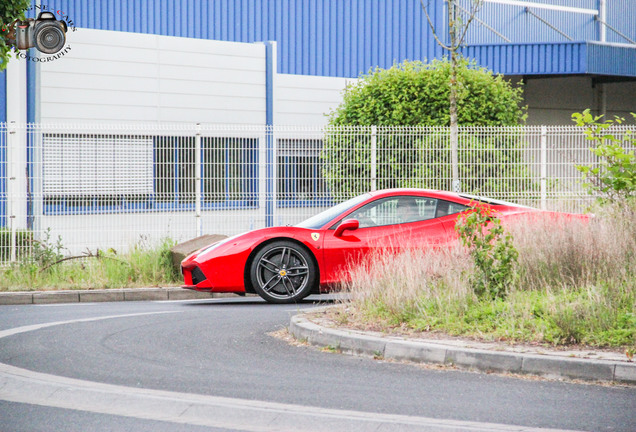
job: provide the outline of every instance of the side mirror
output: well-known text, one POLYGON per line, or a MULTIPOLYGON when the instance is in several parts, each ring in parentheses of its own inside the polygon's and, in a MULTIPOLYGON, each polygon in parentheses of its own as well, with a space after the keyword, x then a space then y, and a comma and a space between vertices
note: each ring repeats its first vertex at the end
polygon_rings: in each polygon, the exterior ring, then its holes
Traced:
POLYGON ((336 237, 341 237, 345 231, 350 230, 357 230, 359 227, 359 221, 355 219, 345 219, 336 229, 334 235, 336 237))

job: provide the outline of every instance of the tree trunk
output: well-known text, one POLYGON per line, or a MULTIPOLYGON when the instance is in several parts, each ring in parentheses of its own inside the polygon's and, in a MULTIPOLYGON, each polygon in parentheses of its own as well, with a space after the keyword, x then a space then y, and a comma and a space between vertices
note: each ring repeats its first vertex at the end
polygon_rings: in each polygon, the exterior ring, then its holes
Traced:
POLYGON ((449 29, 451 53, 451 70, 449 99, 450 105, 450 139, 451 153, 452 175, 452 190, 455 192, 461 192, 461 187, 459 177, 458 142, 457 98, 457 70, 458 56, 457 51, 458 47, 457 40, 457 21, 455 4, 452 0, 448 2, 449 24, 449 29))

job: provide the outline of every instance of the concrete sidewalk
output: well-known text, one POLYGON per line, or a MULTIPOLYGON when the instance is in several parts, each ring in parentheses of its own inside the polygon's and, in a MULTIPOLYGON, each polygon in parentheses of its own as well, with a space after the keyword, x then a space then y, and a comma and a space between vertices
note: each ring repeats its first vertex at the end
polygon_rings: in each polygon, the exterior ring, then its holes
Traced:
POLYGON ((318 347, 327 347, 344 353, 400 361, 446 365, 466 369, 479 371, 535 375, 555 379, 577 379, 593 381, 615 382, 636 385, 636 363, 628 362, 625 354, 601 351, 562 351, 539 347, 515 346, 499 343, 485 343, 455 339, 439 339, 431 340, 389 336, 378 333, 335 328, 332 324, 319 320, 315 313, 297 314, 291 318, 289 331, 296 338, 318 347))
POLYGON ((172 300, 180 300, 201 299, 234 296, 234 294, 212 293, 206 293, 189 290, 178 287, 160 287, 158 288, 137 288, 115 289, 47 291, 12 292, 0 292, 0 305, 40 304, 94 302, 137 301, 172 300))

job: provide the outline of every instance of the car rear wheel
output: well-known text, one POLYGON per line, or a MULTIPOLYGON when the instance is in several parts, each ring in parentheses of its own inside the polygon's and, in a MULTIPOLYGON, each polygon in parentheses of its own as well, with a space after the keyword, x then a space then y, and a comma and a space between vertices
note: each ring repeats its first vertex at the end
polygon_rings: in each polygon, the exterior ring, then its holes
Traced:
POLYGON ((316 279, 316 266, 310 254, 302 247, 292 242, 286 241, 278 241, 267 245, 257 252, 252 262, 250 270, 250 280, 254 289, 262 298, 271 303, 292 303, 300 301, 311 293, 316 279))

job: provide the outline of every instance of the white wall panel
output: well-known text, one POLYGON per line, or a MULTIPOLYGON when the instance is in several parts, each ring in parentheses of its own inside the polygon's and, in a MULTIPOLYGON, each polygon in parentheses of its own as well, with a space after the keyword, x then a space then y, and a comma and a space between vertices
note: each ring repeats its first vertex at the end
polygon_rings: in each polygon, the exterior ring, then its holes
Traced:
POLYGON ((276 104, 275 123, 282 125, 324 125, 328 122, 325 114, 338 106, 342 100, 342 92, 348 83, 356 80, 345 78, 279 74, 276 79, 276 88, 275 92, 276 104))
POLYGON ((70 41, 71 50, 62 58, 52 62, 39 64, 40 112, 39 122, 129 122, 240 123, 265 124, 265 48, 263 44, 249 44, 86 29, 79 29, 70 41))
POLYGON ((150 79, 145 76, 140 76, 136 77, 132 76, 94 75, 86 75, 70 74, 63 71, 57 72, 47 71, 41 78, 41 86, 51 89, 61 89, 66 92, 74 90, 93 89, 109 90, 130 91, 156 92, 160 88, 158 79, 150 79))

